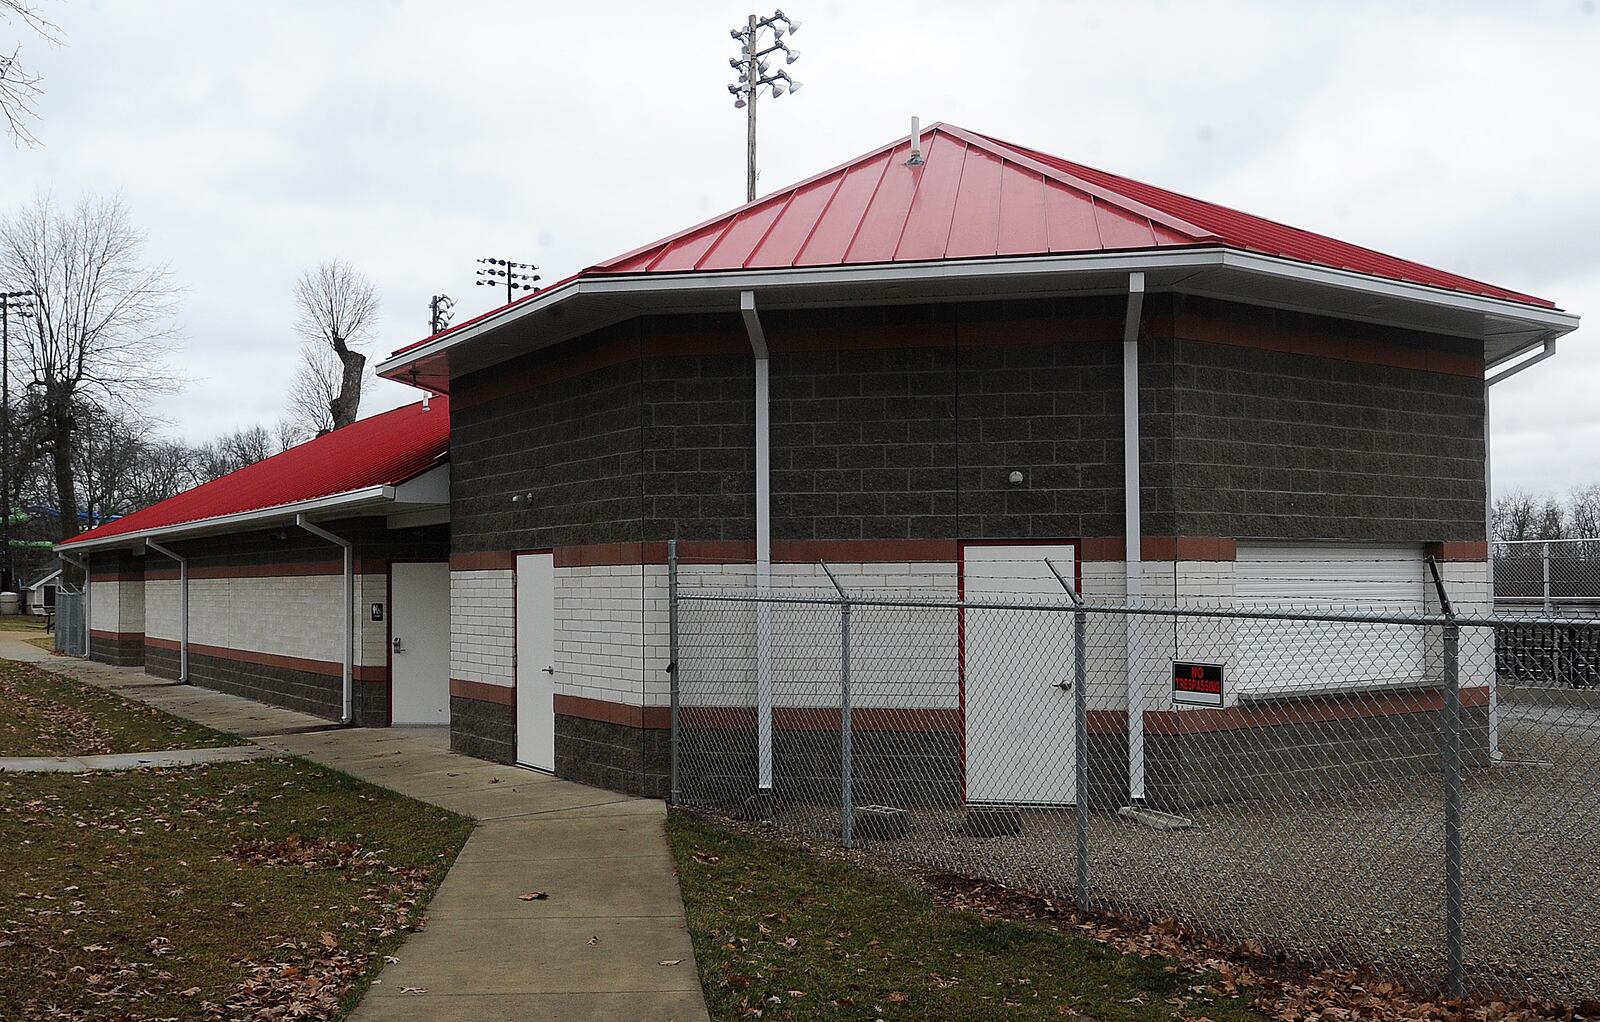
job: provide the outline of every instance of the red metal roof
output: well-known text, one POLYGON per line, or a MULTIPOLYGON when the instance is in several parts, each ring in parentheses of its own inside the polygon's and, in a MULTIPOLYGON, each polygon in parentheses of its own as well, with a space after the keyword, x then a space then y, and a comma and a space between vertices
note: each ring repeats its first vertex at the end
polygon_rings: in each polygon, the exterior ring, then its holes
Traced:
POLYGON ((209 519, 306 501, 362 489, 405 482, 438 463, 447 454, 449 437, 449 399, 435 396, 426 412, 421 402, 364 419, 72 538, 65 545, 202 522, 209 519))
MULTIPOLYGON (((908 137, 686 230, 586 269, 516 301, 530 301, 583 278, 609 275, 834 266, 1208 246, 1221 246, 1380 277, 1552 309, 1552 302, 1299 229, 1115 175, 941 122, 922 131, 924 164, 907 167, 910 145, 908 137)), ((500 311, 501 307, 394 351, 397 356, 500 311)))
POLYGON ((946 124, 936 124, 923 131, 924 165, 906 166, 910 144, 907 138, 675 235, 589 268, 582 275, 822 266, 1221 245, 1317 265, 1545 307, 1553 303, 1175 193, 946 124))

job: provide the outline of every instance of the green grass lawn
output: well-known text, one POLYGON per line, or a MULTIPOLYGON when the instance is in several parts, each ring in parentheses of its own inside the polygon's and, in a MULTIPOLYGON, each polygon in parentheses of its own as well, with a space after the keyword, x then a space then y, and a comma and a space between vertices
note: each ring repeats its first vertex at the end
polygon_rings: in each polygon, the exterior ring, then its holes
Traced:
POLYGON ((241 740, 117 696, 102 689, 14 661, 0 660, 0 756, 69 756, 239 745, 241 740))
POLYGON ((938 907, 927 895, 845 862, 826 860, 775 841, 746 837, 690 816, 672 814, 669 829, 708 1005, 714 1020, 758 1018, 769 1020, 1092 1019, 1104 1022, 1207 1019, 1217 1022, 1259 1022, 1264 1018, 1241 999, 1220 996, 1209 985, 1215 977, 1186 972, 1163 960, 1122 954, 1082 936, 1057 932, 1043 926, 988 920, 971 913, 938 907))
POLYGON ((171 770, 73 775, 0 775, 0 1019, 136 1019, 337 1018, 352 1006, 386 955, 395 952, 472 829, 464 818, 299 760, 225 764, 171 770))

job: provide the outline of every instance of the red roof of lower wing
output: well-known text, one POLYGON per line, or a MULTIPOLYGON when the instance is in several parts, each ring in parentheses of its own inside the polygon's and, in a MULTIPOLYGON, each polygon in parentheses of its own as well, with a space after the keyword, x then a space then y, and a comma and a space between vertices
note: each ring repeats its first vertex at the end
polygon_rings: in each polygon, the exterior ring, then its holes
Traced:
POLYGON ((364 419, 72 538, 65 545, 198 523, 210 519, 287 505, 348 492, 405 482, 441 461, 448 451, 449 407, 447 398, 434 398, 426 412, 421 402, 364 419))

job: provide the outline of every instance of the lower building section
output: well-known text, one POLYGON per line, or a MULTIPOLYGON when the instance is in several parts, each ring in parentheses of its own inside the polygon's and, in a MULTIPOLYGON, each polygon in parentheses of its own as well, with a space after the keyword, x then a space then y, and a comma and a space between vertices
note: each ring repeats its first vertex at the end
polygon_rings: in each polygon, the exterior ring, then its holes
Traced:
POLYGON ((558 776, 579 782, 646 797, 660 798, 669 795, 670 775, 670 728, 637 726, 557 712, 555 716, 555 771, 558 776))
POLYGON ((145 661, 145 636, 141 633, 122 633, 91 630, 89 637, 89 654, 91 659, 117 666, 142 666, 145 661))
MULTIPOLYGON (((1145 714, 1145 805, 1178 813, 1213 804, 1297 797, 1322 791, 1345 790, 1439 772, 1443 745, 1442 693, 1432 688, 1404 692, 1341 694, 1217 710, 1154 711, 1145 714)), ((852 795, 855 805, 884 804, 906 808, 956 807, 966 804, 1049 804, 1056 800, 1031 797, 1003 800, 968 798, 969 753, 954 714, 924 710, 922 726, 907 727, 919 714, 861 712, 851 732, 852 795), (952 727, 926 726, 945 717, 952 727)), ((758 790, 756 712, 750 707, 695 707, 682 710, 680 794, 686 802, 738 806, 758 790)), ((774 712, 772 739, 772 792, 781 804, 836 805, 840 802, 844 754, 838 714, 778 707, 774 712)), ((1126 717, 1118 712, 1094 712, 1089 715, 1085 757, 1090 805, 1104 810, 1130 804, 1126 717)), ((1489 763, 1489 716, 1487 688, 1462 691, 1462 748, 1467 767, 1489 763)), ((1010 755, 1026 761, 1028 749, 1015 748, 1010 755)), ((587 745, 573 751, 594 755, 587 745)))
POLYGON ((515 692, 512 688, 452 680, 450 684, 450 738, 452 751, 503 764, 513 764, 516 759, 516 717, 515 692))
MULTIPOLYGON (((240 650, 226 650, 190 645, 188 682, 199 686, 310 714, 331 720, 339 720, 342 714, 342 666, 256 654, 240 650)), ((178 679, 180 655, 178 644, 150 638, 145 647, 156 652, 155 659, 147 668, 154 675, 178 679)))

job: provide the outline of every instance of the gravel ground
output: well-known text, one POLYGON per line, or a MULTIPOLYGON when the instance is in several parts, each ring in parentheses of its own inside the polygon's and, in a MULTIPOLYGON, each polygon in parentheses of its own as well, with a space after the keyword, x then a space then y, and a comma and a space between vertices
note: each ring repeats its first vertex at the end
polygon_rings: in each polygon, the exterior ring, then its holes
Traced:
MULTIPOLYGON (((1320 966, 1367 966, 1409 985, 1431 990, 1443 986, 1443 815, 1440 780, 1435 774, 1359 787, 1194 810, 1192 830, 1160 832, 1100 811, 1091 816, 1089 881, 1099 907, 1144 916, 1175 917, 1227 940, 1320 966)), ((1590 710, 1509 706, 1502 724, 1503 764, 1470 771, 1465 780, 1463 853, 1467 982, 1472 993, 1543 997, 1569 1003, 1600 998, 1600 715, 1590 710)), ((868 851, 934 869, 989 879, 1071 900, 1074 872, 1072 812, 1028 810, 1019 836, 976 839, 960 834, 962 814, 952 810, 918 810, 904 839, 872 843, 868 851)), ((789 806, 780 816, 779 827, 823 838, 837 834, 837 812, 789 806)))

